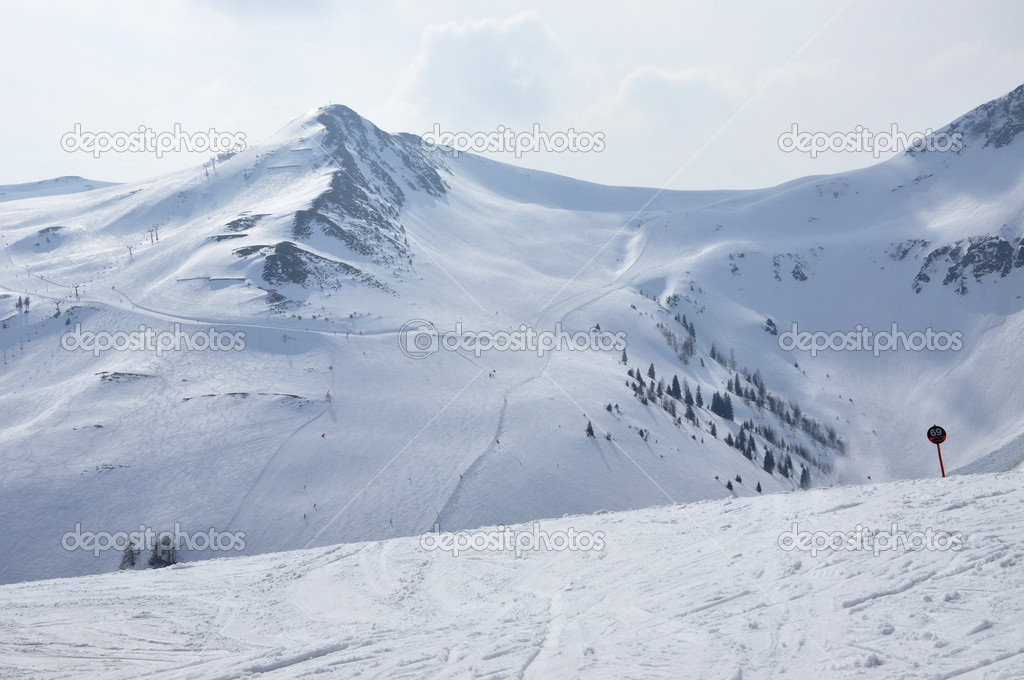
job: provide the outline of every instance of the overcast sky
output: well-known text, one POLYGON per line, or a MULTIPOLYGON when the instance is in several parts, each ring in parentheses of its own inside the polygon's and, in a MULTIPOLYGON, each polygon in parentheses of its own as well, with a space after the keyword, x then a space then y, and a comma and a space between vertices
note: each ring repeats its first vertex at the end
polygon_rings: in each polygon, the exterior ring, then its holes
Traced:
POLYGON ((603 134, 603 151, 494 156, 501 160, 603 183, 691 189, 762 187, 806 175, 841 171, 872 164, 871 154, 829 153, 816 157, 779 151, 777 139, 795 123, 802 132, 847 132, 855 129, 919 131, 940 127, 965 112, 1024 83, 1024 3, 1013 1, 891 3, 874 0, 789 0, 785 2, 436 2, 408 1, 372 2, 204 0, 0 3, 1 185, 73 174, 115 182, 138 179, 203 163, 208 154, 107 153, 100 158, 61 150, 60 138, 77 124, 92 132, 173 129, 240 132, 256 144, 292 119, 326 103, 346 104, 388 132, 490 132, 498 129, 589 132, 603 134))

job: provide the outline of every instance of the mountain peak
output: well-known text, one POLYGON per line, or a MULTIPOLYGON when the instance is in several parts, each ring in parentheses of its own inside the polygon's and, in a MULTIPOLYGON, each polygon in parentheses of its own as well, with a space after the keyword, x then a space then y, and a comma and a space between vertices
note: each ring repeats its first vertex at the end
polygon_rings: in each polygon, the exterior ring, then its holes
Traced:
POLYGON ((341 104, 331 104, 317 108, 313 113, 312 118, 326 125, 325 119, 345 126, 362 127, 367 125, 376 128, 369 120, 359 115, 356 111, 349 107, 341 104))
POLYGON ((951 133, 959 132, 963 134, 965 143, 980 142, 983 147, 991 145, 995 148, 1000 148, 1009 144, 1024 130, 1024 84, 1009 93, 986 103, 965 114, 947 126, 945 131, 951 133))

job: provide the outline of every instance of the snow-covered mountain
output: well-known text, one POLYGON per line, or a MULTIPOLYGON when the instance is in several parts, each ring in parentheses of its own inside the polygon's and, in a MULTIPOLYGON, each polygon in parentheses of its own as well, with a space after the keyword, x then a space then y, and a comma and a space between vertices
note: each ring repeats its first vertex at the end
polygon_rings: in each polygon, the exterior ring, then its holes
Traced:
POLYGON ((923 433, 934 422, 947 427, 946 466, 984 472, 1016 466, 1024 429, 1015 350, 1020 334, 1024 149, 1020 89, 970 113, 940 132, 964 135, 960 152, 912 152, 862 171, 799 180, 757 191, 677 192, 601 186, 423 146, 414 135, 385 133, 344 106, 325 107, 292 122, 269 141, 196 168, 138 183, 107 186, 78 179, 4 188, 0 211, 0 346, 3 370, 0 397, 0 527, 19 549, 0 558, 0 582, 116 570, 120 555, 63 551, 60 537, 78 524, 86 531, 127 531, 140 526, 245 531, 249 554, 418 534, 436 525, 451 530, 541 518, 848 483, 935 476, 938 462, 923 433), (627 348, 607 351, 447 351, 409 328, 448 334, 547 332, 625 334, 627 348), (894 323, 905 333, 956 333, 957 344, 943 351, 804 351, 786 348, 787 332, 889 331, 894 323), (73 348, 75 332, 231 334, 227 350, 87 352, 73 348), (683 392, 703 397, 688 419, 683 392), (430 356, 411 358, 417 338, 430 356))
POLYGON ((332 546, 285 553, 175 565, 171 568, 0 586, 0 675, 6 678, 239 678, 562 678, 719 680, 785 678, 917 680, 963 678, 1009 680, 1024 677, 1024 598, 1021 472, 1016 471, 721 500, 584 517, 570 517, 449 537, 492 547, 454 552, 430 541, 448 534, 332 546), (543 543, 571 545, 577 549, 552 550, 543 543))

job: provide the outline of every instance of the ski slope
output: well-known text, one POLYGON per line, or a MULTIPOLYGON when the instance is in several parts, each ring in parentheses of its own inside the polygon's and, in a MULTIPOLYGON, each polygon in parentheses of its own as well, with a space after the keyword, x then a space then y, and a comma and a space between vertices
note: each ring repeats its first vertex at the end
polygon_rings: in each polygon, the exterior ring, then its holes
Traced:
POLYGON ((0 586, 0 675, 6 679, 87 676, 93 678, 559 678, 757 680, 770 678, 1011 680, 1024 676, 1024 575, 1024 499, 1020 471, 816 490, 548 520, 509 530, 547 536, 589 533, 603 542, 589 550, 468 551, 460 554, 424 549, 421 537, 411 537, 178 565, 169 568, 0 586), (854 532, 860 525, 876 531, 942 532, 963 537, 945 549, 845 549, 816 552, 780 549, 780 537, 795 525, 800 532, 854 532))
POLYGON ((331 105, 297 118, 268 140, 215 163, 135 183, 104 186, 79 179, 11 187, 0 213, 0 530, 21 552, 0 556, 0 583, 113 571, 119 556, 65 552, 59 538, 79 523, 89 531, 124 531, 139 526, 247 532, 247 555, 417 535, 435 526, 457 529, 693 501, 794 491, 805 469, 810 487, 929 477, 937 465, 922 432, 934 422, 947 428, 946 468, 986 472, 1014 469, 1021 460, 1024 400, 1019 360, 1024 221, 1024 141, 989 145, 984 134, 1018 122, 982 107, 960 120, 970 134, 964 152, 909 154, 858 172, 802 179, 756 191, 661 192, 645 188, 602 186, 440 150, 428 152, 410 135, 389 135, 345 107, 331 105), (403 328, 417 319, 443 332, 509 332, 518 329, 625 332, 628 362, 617 352, 436 352, 417 361, 403 353, 403 328), (947 352, 809 352, 784 349, 765 328, 770 318, 778 328, 840 333, 862 326, 961 332, 963 349, 947 352), (244 332, 244 351, 67 352, 60 343, 79 323, 85 331, 244 332), (676 377, 705 398, 688 422, 683 402, 632 390, 655 366, 656 383, 676 377), (746 397, 733 393, 734 418, 712 414, 706 402, 742 377, 746 397), (754 373, 761 375, 782 415, 750 398, 754 373), (669 340, 686 338, 682 315, 695 327, 693 355, 683 358, 669 340), (727 443, 747 425, 756 449, 747 456, 727 443), (768 450, 793 464, 786 472, 764 469, 768 450), (832 432, 843 447, 812 433, 832 432))

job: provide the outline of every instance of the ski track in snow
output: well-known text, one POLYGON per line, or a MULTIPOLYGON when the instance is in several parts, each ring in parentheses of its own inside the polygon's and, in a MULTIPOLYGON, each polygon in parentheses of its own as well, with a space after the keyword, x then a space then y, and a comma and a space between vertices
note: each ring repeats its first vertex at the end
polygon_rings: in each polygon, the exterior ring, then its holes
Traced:
POLYGON ((1024 676, 1024 650, 1018 632, 1024 624, 1024 524, 1019 472, 794 493, 544 521, 545 531, 604 532, 603 551, 464 552, 458 556, 422 549, 418 537, 184 564, 163 569, 0 586, 0 677, 53 678, 84 674, 97 678, 422 678, 643 678, 758 679, 775 677, 897 680, 969 678, 1009 680, 1024 676), (848 532, 858 524, 887 530, 894 517, 902 531, 962 531, 965 539, 960 550, 827 550, 817 554, 781 550, 777 538, 796 521, 802 531, 848 532))
MULTIPOLYGON (((499 413, 493 437, 484 451, 461 473, 460 478, 451 495, 441 508, 436 519, 441 528, 447 527, 447 520, 461 509, 459 497, 467 480, 472 480, 487 463, 487 459, 496 454, 505 428, 505 420, 511 395, 526 385, 546 375, 551 356, 550 352, 544 356, 542 366, 534 374, 505 390, 503 403, 499 413)), ((597 291, 585 291, 571 295, 567 298, 545 307, 541 312, 534 326, 538 328, 551 328, 554 324, 546 323, 544 317, 556 314, 557 307, 566 305, 578 298, 585 296, 585 301, 574 305, 567 311, 558 315, 557 323, 564 324, 569 315, 584 308, 617 289, 608 289, 611 284, 597 291)), ((510 452, 503 455, 509 455, 523 466, 514 453, 510 452)))
MULTIPOLYGON (((601 187, 530 173, 469 156, 444 167, 451 190, 436 202, 414 189, 400 209, 417 263, 375 273, 394 276, 394 299, 346 279, 344 296, 305 288, 307 307, 268 311, 260 297, 258 265, 208 245, 239 213, 264 212, 273 225, 240 235, 267 244, 296 236, 287 223, 325 189, 322 170, 249 178, 261 161, 237 156, 220 178, 197 180, 189 171, 110 192, 7 203, 1 260, 5 289, 34 297, 3 346, 12 412, 0 474, 15 532, 3 575, 41 573, 58 560, 56 524, 75 517, 118 528, 139 513, 160 522, 184 512, 193 523, 230 515, 225 527, 264 532, 253 551, 356 538, 408 537, 82 578, 0 586, 0 677, 192 678, 313 677, 560 678, 1024 678, 1024 586, 1019 472, 787 494, 793 481, 766 473, 718 441, 699 442, 656 407, 630 402, 616 357, 475 360, 463 352, 429 365, 396 364, 399 324, 410 316, 507 328, 536 314, 536 329, 615 323, 630 333, 631 368, 648 365, 719 390, 728 372, 705 357, 714 341, 764 372, 776 392, 850 439, 851 458, 829 457, 856 481, 925 475, 917 421, 926 416, 950 424, 970 472, 1008 471, 1022 460, 1016 354, 1022 325, 1011 279, 962 271, 970 299, 938 283, 910 292, 927 250, 994 230, 1011 240, 1023 213, 1019 141, 1005 150, 971 149, 955 157, 903 156, 869 169, 748 192, 666 192, 638 219, 620 224, 647 190, 601 187), (144 320, 222 327, 287 334, 281 345, 261 345, 256 359, 74 362, 47 343, 61 330, 38 305, 67 302, 111 323, 144 320), (666 498, 718 498, 738 470, 747 481, 726 501, 541 521, 544 530, 603 531, 607 546, 600 552, 467 552, 457 557, 422 549, 416 527, 461 528, 508 517, 549 517, 601 507, 647 507, 666 498), (969 336, 962 355, 884 357, 788 354, 761 332, 767 316, 816 330, 931 323, 936 310, 969 336), (808 531, 849 532, 855 528, 964 531, 963 550, 785 552, 777 540, 795 522, 808 531), (261 382, 292 385, 304 405, 319 402, 324 357, 353 369, 315 414, 258 404, 237 412, 214 398, 173 409, 212 383, 218 396, 258 393, 261 382), (698 322, 701 360, 685 364, 654 328, 679 310, 698 322), (246 274, 238 292, 176 283, 176 274, 246 274), (96 367, 146 371, 143 383, 97 391, 96 367), (32 239, 59 221, 73 240, 33 251, 32 239), (1004 388, 957 402, 936 388, 968 394, 980 384, 1004 388), (583 422, 590 418, 615 440, 583 439, 583 422), (146 244, 142 229, 158 222, 166 238, 146 244), (59 490, 34 507, 41 479, 59 490), (501 365, 500 379, 476 382, 489 365, 501 365), (164 497, 151 503, 144 491, 167 481, 164 497), (601 413, 600 406, 620 399, 624 415, 601 413), (134 471, 77 478, 114 465, 134 471), (88 287, 81 298, 53 276, 88 287), (236 440, 222 451, 216 436, 231 431, 236 440), (463 387, 462 360, 478 370, 463 387), (119 430, 120 408, 137 421, 119 430), (302 485, 320 474, 318 496, 302 485), (932 245, 906 246, 923 233, 932 245), (314 310, 340 318, 308 320, 314 310), (75 422, 74 435, 51 426, 75 422)), ((366 265, 343 245, 314 236, 305 244, 314 256, 366 265)), ((104 569, 103 560, 68 560, 47 574, 104 569)), ((287 154, 296 130, 251 154, 287 154)), ((364 174, 380 149, 367 147, 355 154, 364 174)), ((829 471, 816 474, 815 483, 843 480, 829 471)), ((780 426, 791 442, 807 438, 780 426)))

